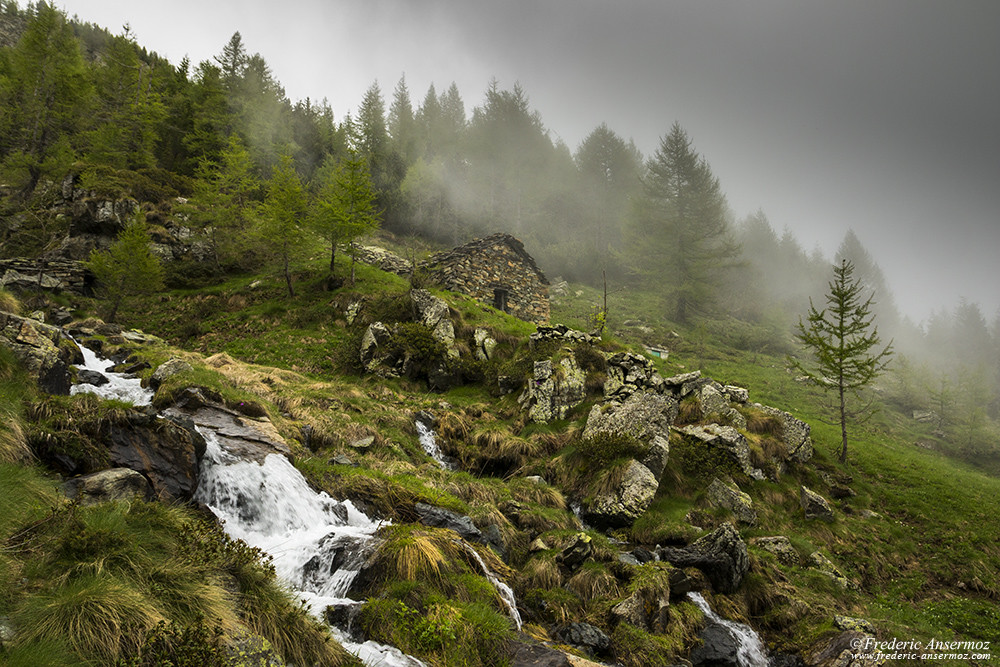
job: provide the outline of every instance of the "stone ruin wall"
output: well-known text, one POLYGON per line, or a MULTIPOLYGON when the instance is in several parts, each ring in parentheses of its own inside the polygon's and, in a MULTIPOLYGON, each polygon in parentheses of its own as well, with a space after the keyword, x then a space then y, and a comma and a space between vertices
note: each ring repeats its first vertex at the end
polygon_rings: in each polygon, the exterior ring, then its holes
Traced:
POLYGON ((546 323, 549 318, 548 286, 540 272, 503 239, 488 238, 451 251, 436 262, 430 278, 449 290, 463 293, 489 305, 494 305, 495 288, 507 289, 507 312, 517 318, 535 323, 546 323))

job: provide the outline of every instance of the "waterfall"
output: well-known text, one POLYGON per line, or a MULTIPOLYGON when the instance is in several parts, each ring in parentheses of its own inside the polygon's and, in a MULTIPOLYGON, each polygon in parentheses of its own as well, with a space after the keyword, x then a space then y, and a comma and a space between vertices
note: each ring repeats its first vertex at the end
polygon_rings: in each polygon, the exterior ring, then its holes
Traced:
POLYGON ((455 465, 445 456, 436 442, 436 437, 432 429, 418 419, 415 424, 419 440, 425 452, 437 461, 442 468, 453 470, 455 465))
POLYGON ((492 583, 508 610, 512 620, 514 621, 517 630, 520 631, 522 626, 522 620, 516 605, 516 598, 512 589, 491 571, 489 569, 479 554, 472 546, 465 542, 461 542, 462 546, 473 555, 487 579, 492 583))
POLYGON ((740 667, 767 667, 770 663, 765 645, 757 633, 749 626, 719 617, 710 607, 708 603, 700 593, 689 591, 688 596, 702 611, 710 622, 721 626, 727 630, 737 643, 737 650, 736 657, 740 667))
POLYGON ((83 382, 73 385, 70 389, 71 395, 82 393, 93 393, 105 399, 112 399, 130 402, 137 406, 151 405, 154 392, 141 386, 141 379, 109 371, 116 363, 102 358, 96 353, 85 346, 77 344, 84 357, 84 364, 74 366, 82 371, 90 371, 98 373, 107 379, 107 383, 98 386, 83 382))
MULTIPOLYGON (((226 533, 270 554, 277 574, 319 618, 327 606, 357 605, 345 597, 375 541, 374 532, 386 522, 373 520, 348 501, 337 501, 324 492, 315 492, 299 472, 284 456, 269 453, 262 463, 238 459, 221 446, 213 431, 199 428, 207 443, 195 499, 205 503, 222 522, 226 533)), ((368 665, 383 667, 424 667, 424 663, 392 647, 369 641, 359 643, 351 642, 345 629, 333 628, 334 634, 341 644, 368 665)))

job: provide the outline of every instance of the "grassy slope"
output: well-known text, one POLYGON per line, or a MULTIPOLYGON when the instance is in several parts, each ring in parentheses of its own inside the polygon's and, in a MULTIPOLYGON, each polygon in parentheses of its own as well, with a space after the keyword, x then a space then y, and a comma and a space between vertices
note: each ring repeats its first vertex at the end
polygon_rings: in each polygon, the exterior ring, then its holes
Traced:
MULTIPOLYGON (((799 483, 823 488, 812 466, 793 471, 777 485, 765 481, 748 486, 762 521, 745 536, 787 534, 803 557, 817 549, 828 555, 861 590, 843 590, 808 567, 778 567, 768 554, 753 549, 756 572, 741 600, 717 600, 734 615, 745 615, 768 628, 777 628, 790 649, 828 629, 834 612, 863 616, 875 622, 883 639, 994 639, 1000 632, 995 602, 1000 592, 1000 529, 994 520, 1000 482, 937 454, 910 444, 927 435, 896 413, 885 412, 869 424, 853 428, 850 461, 845 469, 832 462, 840 433, 822 422, 822 395, 789 377, 782 356, 770 356, 767 331, 715 324, 677 330, 656 318, 657 302, 647 295, 617 293, 610 298, 612 334, 627 344, 663 343, 674 351, 669 361, 657 362, 665 375, 698 368, 717 380, 749 387, 752 399, 788 410, 813 425, 817 468, 852 476, 857 497, 837 503, 838 521, 831 525, 804 522, 798 504, 799 483), (809 621, 797 623, 767 611, 775 589, 794 602, 805 604, 809 621), (641 318, 648 329, 620 326, 628 318, 641 318), (864 520, 857 512, 867 507, 882 517, 864 520), (756 352, 741 352, 725 342, 735 340, 756 352)), ((444 473, 422 455, 408 414, 420 408, 442 409, 442 398, 477 428, 507 433, 507 444, 524 447, 530 460, 523 471, 546 473, 546 464, 559 444, 572 423, 524 427, 511 396, 497 401, 479 386, 458 387, 443 396, 426 393, 418 383, 341 374, 353 362, 359 326, 348 327, 343 317, 349 303, 363 299, 365 321, 398 319, 405 307, 406 281, 359 264, 357 284, 330 293, 321 289, 322 259, 300 264, 297 296, 289 300, 277 278, 242 276, 205 290, 173 292, 128 317, 127 323, 164 337, 171 344, 207 354, 225 352, 238 360, 265 365, 259 368, 241 363, 197 363, 193 374, 173 379, 166 389, 193 381, 221 390, 231 401, 258 400, 288 437, 297 437, 301 423, 317 425, 319 456, 302 452, 297 464, 314 480, 340 494, 363 498, 386 513, 420 499, 491 520, 499 503, 525 495, 513 482, 444 473), (350 449, 350 440, 375 434, 379 448, 365 455, 350 449), (333 453, 347 453, 361 464, 360 469, 329 464, 333 453)), ((682 517, 700 502, 703 479, 684 479, 676 464, 672 479, 631 536, 693 535, 682 517)), ((518 591, 526 604, 598 617, 605 612, 597 596, 581 605, 579 593, 569 599, 531 584, 555 585, 544 553, 525 562, 518 591)), ((448 296, 465 326, 484 325, 509 336, 524 336, 531 328, 466 299, 448 296)), ((553 305, 553 319, 584 329, 599 295, 591 289, 574 287, 553 305)), ((551 542, 569 538, 574 527, 557 500, 539 498, 530 507, 551 542)), ((599 591, 610 575, 599 565, 588 580, 565 584, 575 590, 599 591)), ((146 351, 155 363, 177 352, 166 347, 146 351)), ((412 591, 399 594, 400 604, 413 603, 412 591)), ((463 618, 469 608, 449 607, 449 612, 463 618)), ((574 420, 587 415, 583 408, 574 412, 574 420)))

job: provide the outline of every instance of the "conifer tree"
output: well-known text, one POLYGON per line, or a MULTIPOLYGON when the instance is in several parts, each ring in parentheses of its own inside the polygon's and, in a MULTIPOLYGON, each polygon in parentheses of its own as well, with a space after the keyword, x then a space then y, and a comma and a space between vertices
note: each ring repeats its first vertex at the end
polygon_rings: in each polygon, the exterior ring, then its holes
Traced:
POLYGON ((887 368, 893 354, 892 341, 883 347, 871 310, 874 303, 873 293, 864 300, 865 286, 853 276, 854 267, 848 260, 842 260, 840 266, 834 266, 834 279, 828 283, 827 308, 818 311, 811 301, 806 324, 800 318, 795 336, 815 358, 809 366, 793 359, 791 364, 813 383, 837 394, 841 439, 840 462, 846 462, 848 445, 847 426, 848 417, 861 417, 869 411, 869 405, 849 412, 847 405, 847 398, 867 386, 887 368))
MULTIPOLYGON (((331 248, 329 271, 332 277, 335 269, 336 248, 339 243, 351 243, 360 236, 376 230, 380 223, 380 217, 375 204, 376 196, 367 167, 366 161, 352 150, 349 156, 335 167, 330 160, 322 169, 320 190, 313 213, 314 227, 329 241, 331 248)), ((352 245, 351 283, 354 283, 354 254, 352 245)))
POLYGON ((86 266, 97 279, 99 290, 110 304, 106 321, 114 323, 125 298, 149 294, 163 288, 163 271, 159 258, 152 253, 144 216, 141 210, 129 221, 108 250, 93 250, 86 266))
POLYGON ((259 231, 262 241, 281 264, 289 298, 295 296, 290 270, 290 261, 304 240, 304 230, 302 224, 307 212, 307 200, 299 177, 295 170, 291 156, 286 153, 281 156, 267 187, 267 193, 260 209, 261 217, 259 231))

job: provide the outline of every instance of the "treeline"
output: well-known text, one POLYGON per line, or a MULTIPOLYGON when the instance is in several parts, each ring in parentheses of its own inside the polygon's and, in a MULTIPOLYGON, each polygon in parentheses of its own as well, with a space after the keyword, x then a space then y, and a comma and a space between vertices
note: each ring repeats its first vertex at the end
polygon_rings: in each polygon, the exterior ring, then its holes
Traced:
POLYGON ((190 218, 210 243, 217 271, 234 269, 266 252, 277 259, 292 290, 287 264, 306 223, 329 243, 331 258, 339 245, 379 223, 394 234, 417 234, 453 245, 487 233, 504 230, 522 238, 549 277, 655 292, 667 319, 680 325, 700 320, 728 335, 731 344, 772 354, 793 352, 789 330, 813 297, 821 307, 832 264, 846 257, 876 296, 876 318, 885 339, 894 338, 900 355, 890 398, 906 409, 933 410, 953 441, 961 422, 965 441, 984 443, 1000 410, 1000 319, 989 323, 976 304, 964 302, 918 326, 899 314, 880 268, 852 231, 832 258, 804 250, 789 230, 779 234, 760 210, 738 221, 727 205, 722 186, 681 126, 673 124, 650 157, 603 123, 573 149, 553 138, 519 84, 505 90, 493 80, 471 113, 455 83, 440 91, 432 84, 416 104, 403 77, 387 97, 377 82, 366 91, 354 114, 335 120, 329 102, 291 102, 261 54, 251 53, 237 32, 211 61, 173 65, 138 45, 127 29, 120 35, 71 20, 47 3, 34 3, 23 9, 8 0, 0 3, 0 22, 21 36, 0 52, 0 171, 19 206, 29 206, 69 173, 80 174, 85 186, 107 190, 112 184, 153 205, 172 195, 190 198, 190 218), (366 202, 362 218, 344 218, 354 199, 366 202))

